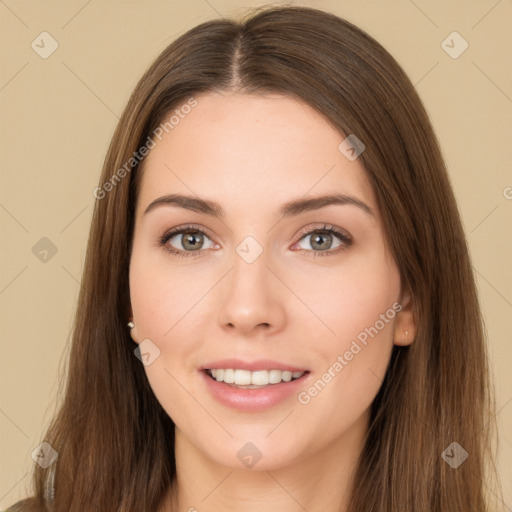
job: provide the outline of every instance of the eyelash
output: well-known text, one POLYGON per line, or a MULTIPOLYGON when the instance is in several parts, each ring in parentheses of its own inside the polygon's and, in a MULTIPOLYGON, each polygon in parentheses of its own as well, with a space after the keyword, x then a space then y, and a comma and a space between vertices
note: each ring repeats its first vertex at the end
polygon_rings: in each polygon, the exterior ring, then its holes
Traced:
MULTIPOLYGON (((307 235, 318 233, 325 233, 334 235, 341 240, 342 245, 334 250, 315 251, 300 249, 307 253, 311 253, 315 257, 322 257, 334 255, 344 250, 352 245, 353 241, 351 237, 334 226, 325 224, 323 226, 307 230, 301 232, 297 243, 307 235)), ((167 242, 176 235, 190 231, 200 233, 210 238, 202 229, 195 225, 185 225, 174 229, 157 238, 158 245, 163 247, 169 254, 180 257, 187 257, 194 256, 194 253, 202 253, 204 250, 192 251, 184 251, 175 249, 167 245, 167 242)))

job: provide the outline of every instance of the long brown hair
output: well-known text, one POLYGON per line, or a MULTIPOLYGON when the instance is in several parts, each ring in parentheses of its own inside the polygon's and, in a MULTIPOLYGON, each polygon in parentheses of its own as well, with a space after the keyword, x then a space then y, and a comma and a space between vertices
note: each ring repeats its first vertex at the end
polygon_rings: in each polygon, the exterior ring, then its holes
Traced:
POLYGON ((418 335, 410 347, 394 347, 385 380, 372 406, 370 427, 354 480, 349 511, 399 512, 406 511, 453 512, 488 511, 489 477, 496 474, 493 453, 493 405, 485 343, 485 333, 465 236, 447 172, 430 121, 413 85, 392 56, 365 32, 333 14, 306 7, 272 7, 253 11, 242 21, 221 19, 203 23, 185 33, 163 51, 137 84, 120 119, 107 153, 98 189, 76 315, 63 403, 43 439, 58 452, 58 460, 47 469, 34 465, 35 503, 38 510, 75 511, 157 511, 175 475, 174 425, 153 394, 128 332, 129 296, 128 275, 136 201, 141 172, 139 159, 133 157, 171 112, 205 91, 233 90, 245 93, 280 93, 303 100, 317 110, 344 135, 355 134, 366 146, 360 157, 375 192, 385 231, 403 283, 414 298, 418 335), (442 455, 454 441, 468 453, 467 459, 455 470, 442 455), (55 494, 48 496, 48 484, 53 484, 55 494))

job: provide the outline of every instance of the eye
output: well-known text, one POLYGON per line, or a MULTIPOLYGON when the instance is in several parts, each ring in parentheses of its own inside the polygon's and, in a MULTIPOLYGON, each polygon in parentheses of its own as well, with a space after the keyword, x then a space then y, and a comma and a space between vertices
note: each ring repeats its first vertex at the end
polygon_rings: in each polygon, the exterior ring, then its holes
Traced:
MULTIPOLYGON (((347 233, 334 226, 322 225, 324 226, 315 229, 303 232, 301 240, 309 239, 309 243, 313 250, 306 249, 305 248, 306 253, 311 254, 315 257, 320 256, 328 256, 339 253, 352 245, 353 241, 352 237, 347 233), (333 240, 337 238, 339 240, 338 245, 334 246, 334 250, 329 250, 333 248, 333 240)), ((300 241, 292 246, 292 250, 295 248, 304 249, 304 248, 300 246, 300 241)))
POLYGON ((201 250, 210 248, 215 245, 201 228, 191 225, 182 226, 165 233, 162 237, 158 239, 158 244, 162 246, 165 250, 174 255, 182 257, 193 256, 193 253, 199 253, 201 250), (210 247, 203 247, 205 238, 211 242, 210 247), (179 247, 176 247, 170 244, 172 242, 179 247))
MULTIPOLYGON (((346 232, 334 226, 330 226, 325 225, 312 229, 306 230, 301 233, 301 239, 291 247, 292 250, 303 249, 307 253, 315 257, 320 256, 327 256, 339 253, 352 245, 353 241, 352 237, 346 232), (300 241, 309 238, 309 242, 313 250, 305 249, 300 246, 300 241), (333 239, 338 239, 338 244, 332 250, 333 239)), ((203 250, 210 249, 214 247, 218 248, 218 244, 215 244, 200 227, 192 225, 187 225, 174 228, 157 239, 158 244, 164 248, 168 253, 181 257, 195 256, 200 254, 203 250), (205 239, 210 241, 209 247, 204 247, 205 239)))

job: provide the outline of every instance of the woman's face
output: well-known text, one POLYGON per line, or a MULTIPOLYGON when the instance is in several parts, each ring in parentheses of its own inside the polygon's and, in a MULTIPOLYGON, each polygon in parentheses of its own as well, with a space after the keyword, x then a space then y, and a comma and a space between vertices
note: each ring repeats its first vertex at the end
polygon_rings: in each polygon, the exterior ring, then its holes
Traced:
POLYGON ((184 108, 152 146, 146 161, 137 204, 133 248, 130 267, 130 294, 136 338, 149 382, 159 402, 176 425, 178 438, 211 461, 235 468, 252 467, 271 469, 298 462, 322 450, 358 443, 367 426, 369 407, 379 389, 388 364, 393 343, 407 344, 413 337, 406 297, 402 297, 399 273, 385 241, 375 197, 359 158, 338 148, 344 137, 310 106, 289 97, 210 93, 197 96, 194 108, 184 108), (336 194, 350 198, 333 203, 308 202, 314 198, 336 194), (173 194, 188 197, 177 201, 161 199, 173 194), (236 387, 250 382, 258 388, 236 387), (206 370, 216 369, 214 380, 206 370), (190 233, 171 233, 186 228, 190 233))

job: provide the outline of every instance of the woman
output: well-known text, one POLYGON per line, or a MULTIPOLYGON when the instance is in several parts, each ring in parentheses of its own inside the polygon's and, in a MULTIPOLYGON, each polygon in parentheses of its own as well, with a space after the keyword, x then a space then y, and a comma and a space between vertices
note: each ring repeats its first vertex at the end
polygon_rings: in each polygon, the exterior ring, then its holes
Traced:
POLYGON ((305 7, 276 7, 253 13, 245 21, 216 20, 194 27, 164 50, 136 86, 114 134, 99 183, 77 313, 64 403, 45 436, 41 456, 46 463, 34 466, 35 497, 17 505, 20 510, 97 511, 321 510, 326 511, 490 511, 486 464, 491 461, 492 407, 482 321, 468 251, 456 203, 432 127, 414 87, 394 59, 366 33, 332 14, 305 7))

